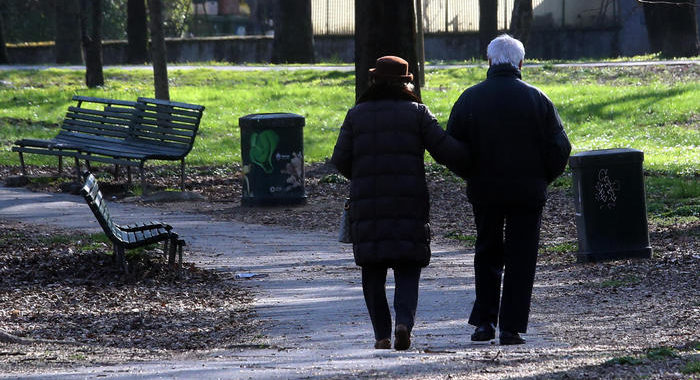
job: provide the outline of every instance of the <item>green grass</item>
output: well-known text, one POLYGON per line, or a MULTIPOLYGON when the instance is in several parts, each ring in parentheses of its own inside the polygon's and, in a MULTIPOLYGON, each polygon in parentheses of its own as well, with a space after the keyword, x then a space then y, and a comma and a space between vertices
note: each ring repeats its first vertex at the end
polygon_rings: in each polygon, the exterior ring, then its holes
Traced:
MULTIPOLYGON (((622 356, 613 358, 605 362, 605 364, 610 365, 618 364, 619 365, 639 365, 647 363, 650 361, 656 361, 672 359, 679 357, 679 353, 675 348, 661 346, 663 347, 648 348, 644 354, 645 355, 635 356, 622 356)), ((683 368, 692 368, 693 363, 697 363, 697 361, 691 361, 683 368)), ((688 371, 683 373, 689 373, 688 371)))
POLYGON ((697 178, 676 178, 665 176, 648 176, 645 180, 647 199, 647 207, 649 214, 649 219, 663 224, 665 220, 676 220, 679 218, 700 218, 700 185, 697 178))
POLYGON ((678 357, 677 351, 672 348, 668 347, 657 347, 655 348, 651 348, 647 350, 646 355, 648 359, 655 360, 662 360, 668 358, 673 358, 678 357))
POLYGON ((630 356, 622 356, 620 357, 613 358, 603 363, 606 365, 616 365, 614 364, 623 365, 639 365, 645 362, 641 359, 630 356))
POLYGON ((540 250, 541 253, 547 252, 552 253, 560 253, 558 254, 576 252, 578 248, 578 243, 574 241, 568 241, 570 242, 565 242, 557 244, 543 246, 540 250))
MULTIPOLYGON (((650 221, 664 224, 680 218, 700 219, 700 189, 697 178, 700 174, 700 65, 682 68, 661 66, 647 67, 558 67, 546 61, 542 67, 525 67, 523 78, 546 92, 557 106, 575 151, 621 147, 643 150, 650 221)), ((252 113, 275 112, 292 112, 305 116, 304 139, 305 162, 320 162, 330 156, 343 118, 354 101, 354 72, 295 70, 240 72, 199 68, 185 71, 172 66, 169 75, 172 100, 206 105, 206 109, 194 148, 187 158, 189 166, 226 166, 241 160, 239 118, 252 113)), ((10 150, 14 141, 21 138, 49 138, 55 135, 74 94, 132 100, 139 96, 153 96, 152 73, 148 70, 105 69, 105 86, 97 89, 84 88, 83 72, 60 69, 45 70, 0 72, 0 165, 19 165, 18 156, 10 150)), ((452 105, 466 87, 477 83, 485 77, 485 67, 430 70, 426 73, 426 87, 422 89, 423 99, 444 127, 447 121, 452 105)), ((28 164, 56 165, 55 157, 27 155, 28 164)), ((570 188, 571 178, 568 174, 555 182, 553 188, 570 188)), ((438 164, 427 167, 438 174, 445 171, 438 164)))
POLYGON ((600 283, 600 286, 604 288, 616 288, 624 286, 630 286, 638 284, 641 280, 636 276, 632 275, 629 275, 624 277, 620 278, 605 280, 600 283))
POLYGON ((462 234, 456 231, 452 231, 444 235, 444 237, 455 240, 463 242, 468 246, 474 246, 476 242, 476 236, 472 235, 462 234))
POLYGON ((696 374, 700 373, 700 361, 698 360, 693 360, 685 365, 681 370, 682 373, 687 374, 696 374))
MULTIPOLYGON (((700 101, 700 69, 693 67, 681 76, 662 67, 654 70, 639 68, 582 68, 534 67, 524 69, 524 78, 545 91, 557 106, 576 151, 617 147, 631 147, 645 151, 645 169, 670 174, 696 175, 700 166, 700 133, 697 126, 700 115, 697 105, 700 101)), ((240 136, 237 118, 253 113, 266 112, 293 112, 306 116, 305 139, 306 160, 310 162, 320 161, 329 156, 347 109, 354 104, 354 72, 323 72, 304 70, 273 72, 261 71, 249 72, 219 71, 211 69, 179 70, 174 65, 169 75, 172 100, 202 104, 206 106, 200 135, 188 160, 192 165, 220 165, 240 160, 240 136)), ((73 94, 135 100, 136 96, 153 96, 151 72, 146 70, 107 69, 105 73, 106 83, 102 89, 85 89, 82 72, 58 69, 36 71, 3 71, 0 77, 0 164, 17 164, 17 157, 8 150, 15 139, 26 137, 51 137, 55 133, 73 94)), ((427 71, 423 97, 440 122, 445 125, 453 103, 465 88, 482 80, 485 75, 484 68, 461 68, 427 71)), ((53 163, 54 159, 28 157, 30 163, 53 163)))

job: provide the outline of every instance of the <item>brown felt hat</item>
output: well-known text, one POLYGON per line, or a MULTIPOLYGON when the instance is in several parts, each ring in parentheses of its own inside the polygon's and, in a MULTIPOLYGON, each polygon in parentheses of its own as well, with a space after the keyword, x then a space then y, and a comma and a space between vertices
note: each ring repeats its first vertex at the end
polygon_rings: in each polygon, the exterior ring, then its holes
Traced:
POLYGON ((413 80, 413 75, 408 72, 408 62, 400 57, 394 56, 384 56, 377 59, 376 63, 374 68, 369 69, 370 76, 377 79, 394 80, 406 82, 409 82, 413 80))

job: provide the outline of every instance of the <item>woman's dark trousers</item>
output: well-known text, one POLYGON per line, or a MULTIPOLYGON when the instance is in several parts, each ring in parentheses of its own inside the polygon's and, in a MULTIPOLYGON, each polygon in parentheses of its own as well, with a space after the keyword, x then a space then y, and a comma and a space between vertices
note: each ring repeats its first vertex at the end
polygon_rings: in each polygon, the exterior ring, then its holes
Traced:
POLYGON ((474 263, 475 267, 475 278, 476 298, 469 321, 471 325, 480 326, 490 323, 498 326, 501 331, 526 333, 535 272, 542 212, 542 207, 483 205, 473 204, 477 234, 474 263), (501 281, 503 277, 503 292, 501 298, 501 281))
MULTIPOLYGON (((364 296, 373 327, 376 340, 390 338, 392 330, 392 321, 389 307, 387 301, 385 287, 388 267, 380 266, 362 266, 362 283, 364 296)), ((410 332, 413 328, 418 299, 418 291, 421 266, 403 266, 393 268, 395 282, 394 309, 396 316, 396 324, 405 324, 410 332)))

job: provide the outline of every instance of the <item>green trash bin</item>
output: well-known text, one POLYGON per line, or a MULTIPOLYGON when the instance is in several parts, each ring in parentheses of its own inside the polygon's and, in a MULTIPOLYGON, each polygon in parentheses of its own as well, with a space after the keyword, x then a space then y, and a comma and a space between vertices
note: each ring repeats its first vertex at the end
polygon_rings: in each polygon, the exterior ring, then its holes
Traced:
POLYGON ((650 258, 652 251, 649 242, 642 163, 643 159, 643 152, 635 149, 608 149, 582 152, 570 157, 569 164, 573 173, 573 183, 578 241, 578 248, 577 258, 578 262, 588 262, 630 258, 650 258))
POLYGON ((303 204, 306 200, 304 185, 303 132, 305 121, 303 116, 291 113, 267 113, 265 114, 252 114, 239 118, 239 124, 241 132, 241 151, 243 178, 242 189, 242 205, 255 206, 303 204))

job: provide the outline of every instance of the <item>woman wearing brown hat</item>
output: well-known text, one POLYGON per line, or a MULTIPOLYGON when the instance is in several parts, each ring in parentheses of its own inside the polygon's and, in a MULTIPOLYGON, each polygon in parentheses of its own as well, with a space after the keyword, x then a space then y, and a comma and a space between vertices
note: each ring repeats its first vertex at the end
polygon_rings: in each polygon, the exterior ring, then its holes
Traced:
POLYGON ((385 286, 388 267, 393 269, 395 281, 394 305, 396 320, 394 348, 398 350, 408 350, 418 299, 418 287, 421 268, 427 266, 430 260, 429 199, 424 166, 424 153, 426 148, 437 162, 447 165, 451 170, 463 174, 468 168, 469 158, 463 145, 444 132, 433 115, 413 91, 412 74, 408 72, 408 63, 400 57, 386 56, 378 59, 374 68, 369 70, 371 82, 367 91, 359 97, 355 106, 348 112, 343 124, 331 159, 339 172, 351 180, 350 209, 351 232, 355 262, 362 267, 362 282, 364 296, 374 331, 377 349, 391 349, 392 320, 386 297, 385 286))

